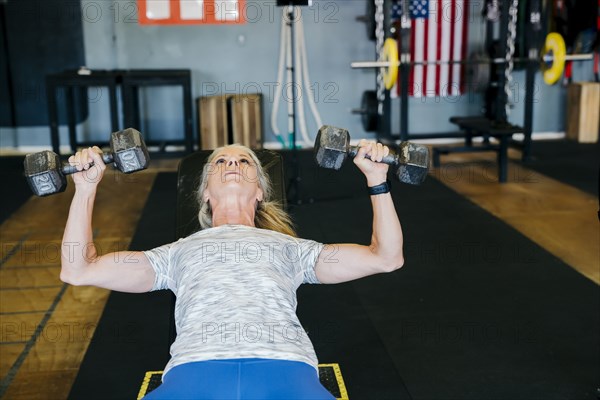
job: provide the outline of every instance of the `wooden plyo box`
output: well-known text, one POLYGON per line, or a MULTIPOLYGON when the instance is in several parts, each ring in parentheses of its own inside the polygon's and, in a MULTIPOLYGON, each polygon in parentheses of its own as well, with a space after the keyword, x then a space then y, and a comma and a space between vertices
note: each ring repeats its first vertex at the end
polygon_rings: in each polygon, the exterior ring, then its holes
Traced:
POLYGON ((567 139, 576 140, 581 143, 597 143, 600 126, 600 83, 590 82, 582 82, 569 85, 568 89, 567 124, 567 139))
POLYGON ((200 121, 199 126, 199 141, 201 149, 214 149, 228 144, 228 134, 229 128, 227 104, 227 96, 212 96, 208 97, 200 97, 198 100, 198 113, 200 121))
POLYGON ((262 94, 247 94, 245 95, 235 95, 230 97, 230 109, 232 124, 232 134, 234 143, 239 143, 254 149, 258 149, 262 148, 262 94))
POLYGON ((262 148, 263 127, 262 122, 262 94, 242 94, 201 97, 198 100, 198 114, 200 118, 199 129, 199 137, 201 148, 211 150, 228 144, 237 143, 242 144, 253 149, 258 149, 262 148))

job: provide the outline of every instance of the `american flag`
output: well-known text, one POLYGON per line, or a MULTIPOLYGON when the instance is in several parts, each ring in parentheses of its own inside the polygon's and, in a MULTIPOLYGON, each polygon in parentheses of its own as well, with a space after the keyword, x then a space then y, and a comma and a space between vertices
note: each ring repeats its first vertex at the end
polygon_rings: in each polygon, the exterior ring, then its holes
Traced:
MULTIPOLYGON (((468 33, 468 0, 407 0, 411 27, 410 50, 411 61, 417 62, 428 61, 452 61, 463 60, 466 56, 466 48, 468 33)), ((410 69, 409 84, 409 95, 416 97, 459 96, 464 90, 463 73, 464 68, 463 64, 451 64, 439 65, 432 64, 428 65, 415 65, 410 69)), ((395 0, 392 5, 392 19, 399 19, 402 14, 404 0, 395 0)), ((400 88, 398 84, 391 94, 400 95, 400 88)), ((402 41, 398 40, 399 48, 402 41)))

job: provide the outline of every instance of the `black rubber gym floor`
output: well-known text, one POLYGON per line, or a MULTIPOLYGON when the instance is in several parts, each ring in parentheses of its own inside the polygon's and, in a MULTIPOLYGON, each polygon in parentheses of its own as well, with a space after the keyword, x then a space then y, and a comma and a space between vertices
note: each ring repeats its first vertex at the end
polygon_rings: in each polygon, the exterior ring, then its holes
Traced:
POLYGON ((598 197, 600 164, 600 142, 589 144, 583 144, 572 141, 560 140, 549 140, 547 141, 535 141, 532 145, 532 150, 533 156, 531 161, 523 164, 525 167, 530 168, 548 176, 576 187, 598 197))
MULTIPOLYGON (((341 285, 306 286, 300 287, 298 314, 314 343, 320 362, 339 362, 350 399, 595 399, 600 380, 600 346, 599 287, 504 223, 433 179, 418 187, 394 184, 393 197, 404 228, 406 261, 405 267, 395 273, 375 276, 341 285)), ((70 395, 71 399, 135 398, 146 371, 163 369, 168 357, 170 295, 166 292, 135 295, 112 292, 70 395)), ((364 187, 364 179, 352 164, 336 173, 315 169, 310 152, 299 152, 301 191, 289 193, 303 201, 291 207, 300 236, 329 243, 344 242, 369 243, 372 213, 364 187)), ((131 249, 146 249, 174 240, 176 176, 170 172, 158 175, 132 243, 131 249)), ((291 180, 294 171, 290 152, 285 152, 286 172, 291 180)))

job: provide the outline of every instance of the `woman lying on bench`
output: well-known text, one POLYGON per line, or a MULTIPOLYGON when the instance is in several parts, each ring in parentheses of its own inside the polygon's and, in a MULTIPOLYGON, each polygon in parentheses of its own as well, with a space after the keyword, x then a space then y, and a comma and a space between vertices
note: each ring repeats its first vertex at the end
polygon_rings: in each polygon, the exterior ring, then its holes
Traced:
POLYGON ((74 285, 92 285, 118 291, 137 293, 170 288, 177 297, 175 313, 177 336, 170 350, 172 356, 165 369, 162 385, 147 395, 146 399, 250 398, 255 399, 329 399, 333 398, 319 382, 315 351, 296 315, 296 291, 301 283, 338 283, 397 269, 403 265, 401 226, 386 184, 388 165, 371 161, 365 155, 378 162, 389 152, 387 146, 363 140, 354 162, 366 177, 369 187, 380 186, 371 197, 374 218, 372 240, 369 246, 354 244, 324 244, 296 237, 290 218, 278 203, 271 201, 271 184, 254 153, 244 146, 232 145, 217 149, 211 154, 203 169, 198 191, 200 231, 178 241, 143 252, 119 252, 99 256, 93 244, 92 231, 92 210, 98 183, 102 178, 105 168, 98 147, 85 149, 68 159, 82 172, 73 175, 76 188, 63 238, 61 280, 74 285), (82 254, 72 248, 85 248, 88 253, 82 254))

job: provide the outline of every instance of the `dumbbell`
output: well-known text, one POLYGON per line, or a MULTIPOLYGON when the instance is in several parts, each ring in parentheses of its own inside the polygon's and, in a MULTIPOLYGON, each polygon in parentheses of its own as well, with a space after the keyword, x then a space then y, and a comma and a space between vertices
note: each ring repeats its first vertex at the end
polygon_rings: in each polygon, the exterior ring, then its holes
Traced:
MULTIPOLYGON (((66 175, 73 174, 79 172, 75 166, 63 165, 58 154, 51 151, 44 151, 26 155, 24 162, 24 170, 27 181, 32 191, 38 196, 46 196, 65 191, 67 184, 66 175)), ((145 169, 149 163, 149 155, 145 144, 140 132, 132 128, 111 133, 110 144, 110 153, 102 154, 102 158, 105 164, 113 163, 117 169, 124 173, 130 173, 145 169)))
MULTIPOLYGON (((320 128, 317 135, 314 148, 315 154, 315 159, 318 165, 324 168, 338 170, 348 157, 352 158, 356 156, 358 150, 358 146, 350 146, 350 134, 346 129, 325 125, 320 128)), ((400 142, 400 151, 398 154, 391 152, 383 158, 381 162, 397 168, 395 172, 398 179, 402 182, 415 185, 421 184, 425 179, 427 175, 429 166, 429 149, 425 146, 407 142, 400 142)))

